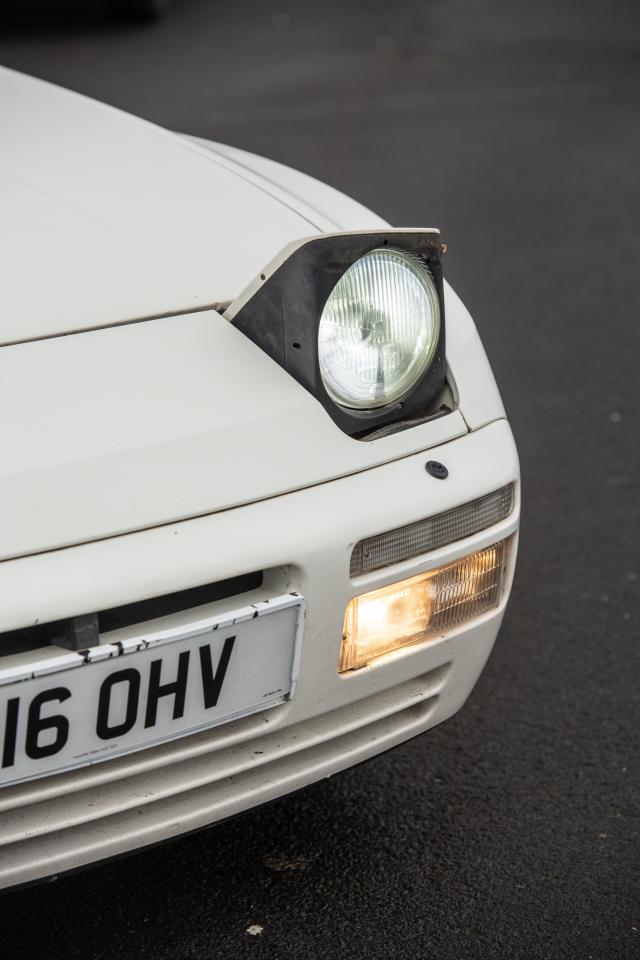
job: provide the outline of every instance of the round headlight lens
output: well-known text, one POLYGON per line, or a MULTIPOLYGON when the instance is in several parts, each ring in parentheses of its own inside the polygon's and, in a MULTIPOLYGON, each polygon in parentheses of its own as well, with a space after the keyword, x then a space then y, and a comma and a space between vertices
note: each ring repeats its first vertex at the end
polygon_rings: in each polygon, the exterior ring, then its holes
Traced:
POLYGON ((398 400, 416 384, 432 360, 438 342, 440 327, 440 311, 437 290, 428 268, 416 255, 393 248, 378 248, 361 257, 342 276, 328 298, 321 317, 318 334, 319 365, 325 388, 335 402, 345 407, 359 409, 377 408, 398 400))

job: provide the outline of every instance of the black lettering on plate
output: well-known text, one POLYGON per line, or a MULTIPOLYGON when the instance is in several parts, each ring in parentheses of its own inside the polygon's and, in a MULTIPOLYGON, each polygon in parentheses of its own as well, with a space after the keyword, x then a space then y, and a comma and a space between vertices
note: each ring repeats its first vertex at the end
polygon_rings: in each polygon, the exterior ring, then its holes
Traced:
POLYGON ((52 701, 63 702, 72 696, 68 688, 58 687, 50 690, 45 690, 35 696, 29 707, 25 749, 28 757, 35 760, 44 758, 59 752, 65 745, 68 739, 69 729, 68 719, 62 715, 41 717, 40 712, 42 705, 52 701), (43 731, 52 729, 56 731, 55 739, 51 743, 40 746, 38 744, 39 735, 43 731))
POLYGON ((213 673, 211 649, 208 644, 199 648, 203 690, 204 703, 206 710, 217 705, 222 686, 224 681, 236 637, 231 635, 225 639, 215 675, 213 673))
POLYGON ((141 680, 139 670, 132 668, 118 670, 107 676, 101 685, 99 696, 96 727, 97 736, 104 740, 110 739, 124 735, 130 731, 135 724, 137 717, 141 680), (125 715, 122 722, 109 726, 109 720, 111 693, 114 685, 127 682, 128 688, 125 715))
POLYGON ((190 651, 186 650, 180 654, 178 660, 178 672, 176 680, 172 682, 161 684, 160 679, 162 667, 162 659, 152 661, 151 666, 149 686, 145 719, 145 729, 156 725, 158 703, 161 697, 174 695, 173 720, 181 718, 184 714, 190 651))
POLYGON ((3 768, 14 765, 18 718, 19 704, 19 698, 12 698, 7 701, 6 710, 6 719, 2 763, 3 768))

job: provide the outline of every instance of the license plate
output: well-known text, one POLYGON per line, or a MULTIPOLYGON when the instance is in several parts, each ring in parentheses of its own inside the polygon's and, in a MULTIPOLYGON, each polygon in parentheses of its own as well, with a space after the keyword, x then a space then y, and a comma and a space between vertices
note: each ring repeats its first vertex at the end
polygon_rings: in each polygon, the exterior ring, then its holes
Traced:
POLYGON ((105 643, 80 653, 63 651, 59 647, 0 660, 0 786, 110 759, 275 706, 293 695, 298 663, 304 606, 303 598, 291 593, 230 613, 194 621, 183 627, 133 635, 114 643, 105 643))

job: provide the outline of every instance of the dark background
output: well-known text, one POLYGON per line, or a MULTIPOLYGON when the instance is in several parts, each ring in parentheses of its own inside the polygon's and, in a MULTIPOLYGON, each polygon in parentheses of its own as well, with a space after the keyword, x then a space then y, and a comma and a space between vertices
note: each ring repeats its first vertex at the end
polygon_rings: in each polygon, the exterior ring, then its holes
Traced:
POLYGON ((355 958, 434 957, 619 958, 640 956, 638 615, 640 206, 640 10, 637 1, 425 0, 418 2, 322 2, 275 7, 264 4, 177 0, 163 22, 145 26, 120 24, 97 11, 55 3, 14 7, 0 17, 0 62, 96 97, 175 129, 229 142, 300 168, 353 195, 397 225, 439 225, 449 243, 447 275, 474 312, 520 445, 525 500, 520 556, 513 596, 495 652, 467 706, 450 722, 379 759, 220 827, 110 865, 9 895, 2 900, 3 958, 355 958), (245 932, 250 923, 264 926, 258 937, 245 932))

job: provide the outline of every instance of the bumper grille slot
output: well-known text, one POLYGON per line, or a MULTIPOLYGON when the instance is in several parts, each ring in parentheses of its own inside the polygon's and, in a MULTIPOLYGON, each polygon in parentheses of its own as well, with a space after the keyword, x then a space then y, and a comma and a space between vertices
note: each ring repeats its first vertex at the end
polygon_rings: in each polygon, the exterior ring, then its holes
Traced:
POLYGON ((0 790, 0 886, 28 882, 53 871, 62 872, 78 865, 79 860, 99 860, 206 825, 341 770, 414 735, 436 720, 435 713, 452 664, 448 661, 417 678, 292 727, 272 731, 263 723, 256 727, 243 719, 225 729, 215 729, 135 755, 134 761, 126 757, 43 780, 0 790))
POLYGON ((0 633, 0 657, 31 651, 52 645, 73 649, 83 649, 94 644, 86 628, 88 621, 95 622, 97 616, 97 634, 101 635, 113 630, 156 619, 245 593, 261 587, 263 582, 263 571, 247 574, 123 605, 62 620, 0 633), (83 637, 87 637, 87 642, 83 642, 83 637))

